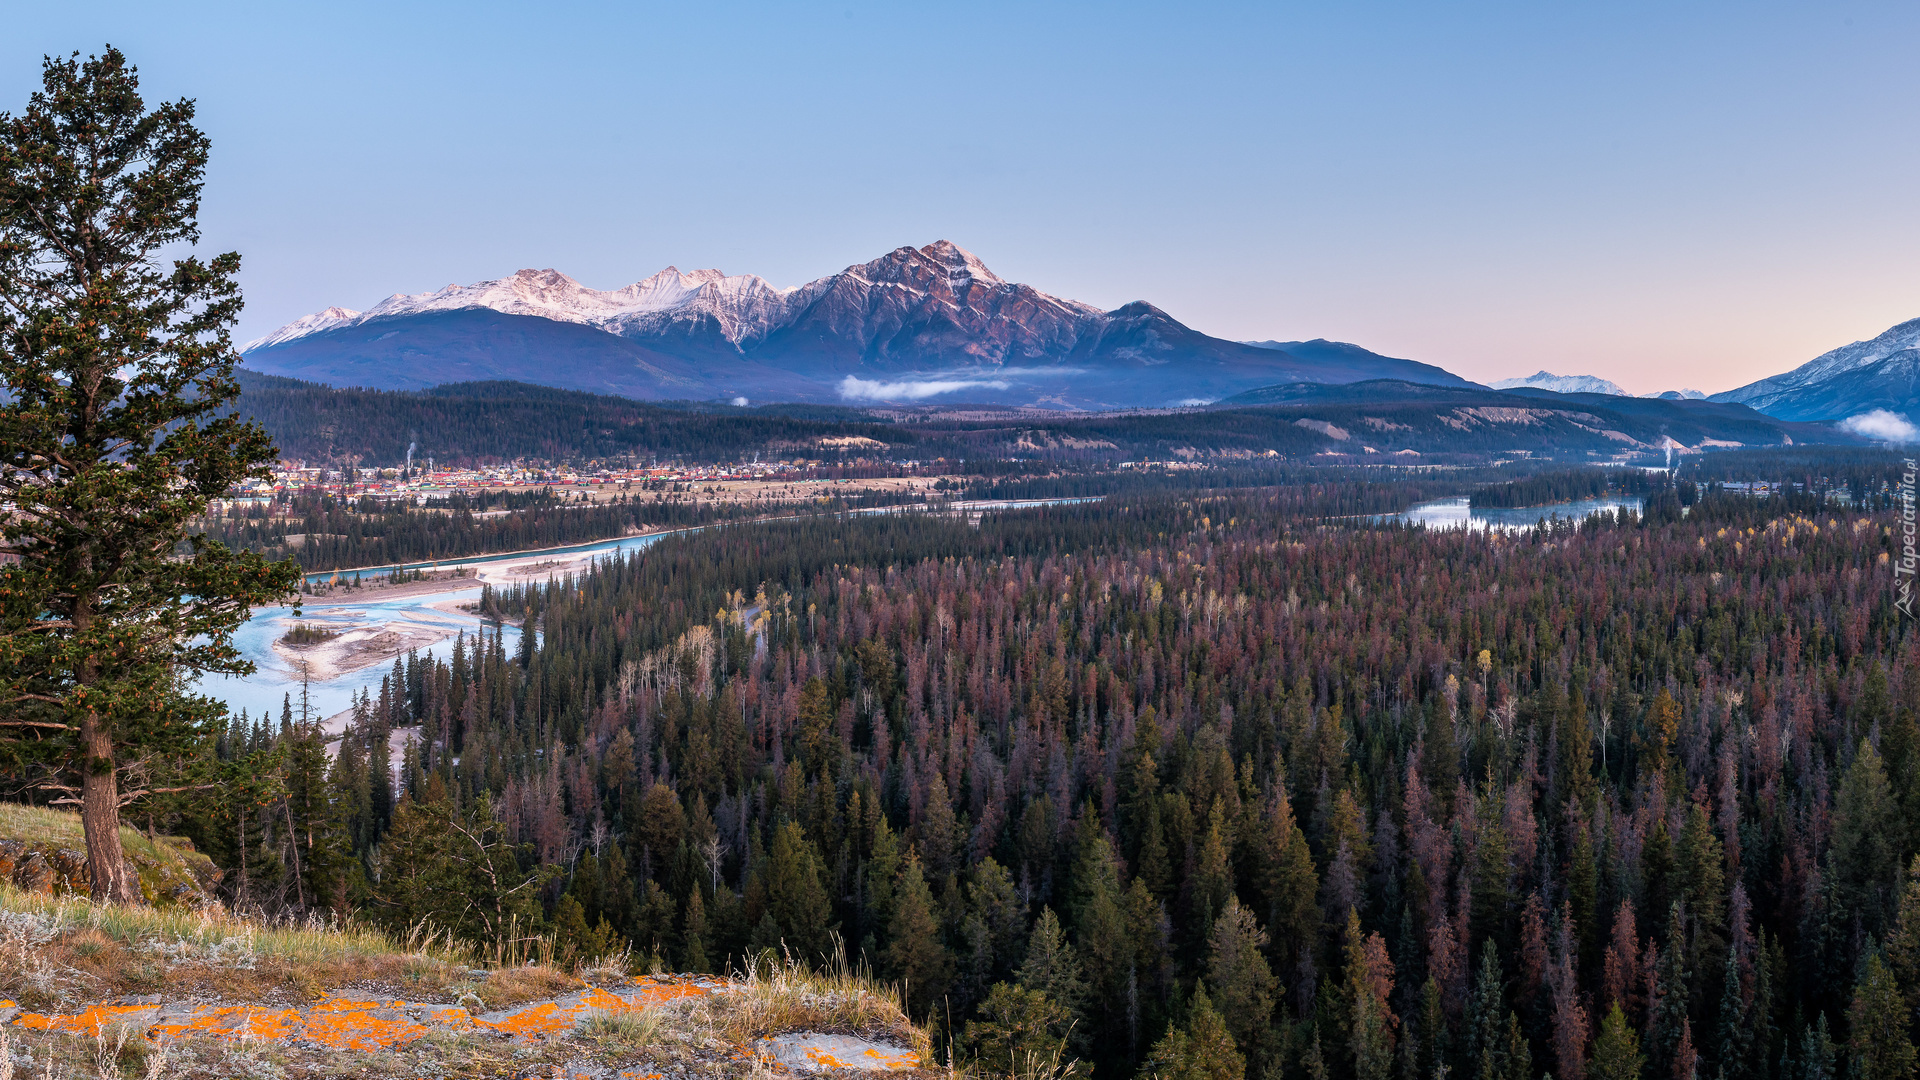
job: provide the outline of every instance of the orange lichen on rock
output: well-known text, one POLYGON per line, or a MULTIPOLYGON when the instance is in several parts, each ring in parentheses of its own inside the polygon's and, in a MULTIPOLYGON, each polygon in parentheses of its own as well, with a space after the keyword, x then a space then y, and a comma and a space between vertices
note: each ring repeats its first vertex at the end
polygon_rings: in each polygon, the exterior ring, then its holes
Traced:
POLYGON ((918 1068, 920 1057, 913 1050, 844 1034, 809 1032, 798 1032, 772 1036, 759 1044, 774 1063, 803 1071, 822 1069, 897 1070, 918 1068))
POLYGON ((684 998, 701 996, 710 992, 710 988, 694 982, 646 979, 625 995, 617 995, 596 987, 591 987, 577 995, 555 1001, 541 1003, 508 1014, 496 1020, 474 1019, 475 1024, 513 1037, 534 1038, 564 1033, 590 1013, 618 1014, 636 1011, 684 998))
POLYGON ((686 998, 705 996, 712 992, 713 986, 696 981, 686 980, 663 981, 650 978, 635 983, 635 992, 632 997, 632 1007, 637 1009, 686 998))
POLYGON ((150 1035, 169 1038, 179 1038, 198 1035, 233 1039, 266 1040, 284 1039, 294 1034, 301 1018, 294 1010, 264 1009, 253 1006, 219 1006, 197 1011, 185 1020, 156 1022, 150 1029, 150 1035))
MULTIPOLYGON (((395 1002, 385 1005, 375 1002, 332 998, 314 1006, 302 1020, 300 1034, 329 1048, 367 1050, 400 1046, 428 1034, 430 1028, 400 1016, 379 1016, 375 1010, 395 1011, 407 1008, 404 1003, 395 1002)), ((459 1020, 466 1020, 465 1010, 444 1010, 458 1015, 459 1020)))
POLYGON ((135 1014, 152 1013, 155 1007, 151 1005, 96 1005, 79 1013, 71 1015, 46 1015, 34 1013, 24 1013, 15 1021, 19 1026, 31 1029, 94 1036, 100 1035, 104 1026, 135 1014))
MULTIPOLYGON (((436 1030, 488 1030, 519 1039, 563 1035, 588 1015, 629 1013, 681 999, 711 994, 717 985, 706 981, 643 979, 619 995, 597 987, 482 1018, 462 1007, 333 996, 301 1009, 262 1008, 248 1005, 163 1006, 155 1002, 119 1005, 101 1004, 71 1015, 23 1013, 14 1022, 26 1028, 96 1037, 109 1025, 138 1024, 153 1037, 175 1039, 196 1036, 230 1039, 271 1040, 302 1038, 332 1049, 367 1050, 402 1047, 436 1030)), ((0 1010, 17 1008, 12 1001, 0 1001, 0 1010)))
POLYGON ((895 1052, 885 1052, 878 1048, 868 1048, 862 1054, 873 1061, 863 1067, 883 1067, 889 1069, 908 1069, 917 1068, 920 1064, 918 1055, 910 1050, 895 1052))
POLYGON ((499 1021, 477 1020, 476 1024, 513 1036, 536 1036, 559 1032, 571 1027, 575 1020, 574 1014, 562 1010, 557 1003, 547 1002, 511 1014, 499 1021))

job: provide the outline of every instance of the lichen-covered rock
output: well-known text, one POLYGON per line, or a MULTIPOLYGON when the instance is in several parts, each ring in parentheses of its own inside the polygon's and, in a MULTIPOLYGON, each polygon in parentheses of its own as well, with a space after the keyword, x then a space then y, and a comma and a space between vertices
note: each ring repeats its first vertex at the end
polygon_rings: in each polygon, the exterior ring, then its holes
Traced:
POLYGON ((849 1069, 884 1071, 908 1070, 920 1067, 919 1055, 910 1049, 886 1043, 843 1034, 800 1032, 777 1035, 762 1041, 762 1049, 775 1061, 790 1068, 806 1071, 849 1069))

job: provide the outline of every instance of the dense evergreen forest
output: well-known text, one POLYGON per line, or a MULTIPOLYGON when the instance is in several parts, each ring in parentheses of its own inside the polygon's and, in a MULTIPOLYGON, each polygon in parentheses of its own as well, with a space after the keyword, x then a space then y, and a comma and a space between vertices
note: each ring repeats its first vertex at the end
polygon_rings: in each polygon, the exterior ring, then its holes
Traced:
POLYGON ((414 443, 421 458, 431 453, 441 462, 464 465, 530 459, 573 461, 658 456, 704 461, 734 461, 776 447, 804 447, 823 437, 868 437, 884 442, 918 442, 852 410, 810 408, 796 416, 793 409, 758 410, 712 405, 660 406, 617 397, 510 382, 455 383, 423 391, 386 391, 333 387, 242 370, 238 377, 244 392, 235 410, 264 424, 285 456, 318 462, 353 456, 368 463, 399 464, 414 443))
POLYGON ((1644 480, 1647 474, 1638 470, 1629 472, 1594 469, 1579 469, 1538 473, 1528 477, 1489 486, 1475 492, 1469 500, 1473 508, 1504 508, 1537 506, 1600 497, 1612 490, 1640 490, 1648 486, 1644 480))
POLYGON ((221 798, 158 811, 223 862, 241 902, 326 908, 404 927, 426 921, 472 937, 552 932, 577 955, 630 947, 674 969, 718 970, 764 948, 816 959, 839 947, 905 987, 913 1010, 982 1062, 1052 1032, 1104 1077, 1166 1072, 1199 1059, 1276 1077, 1909 1077, 1914 1006, 1920 997, 1920 641, 1892 605, 1885 522, 1810 502, 1700 497, 1676 520, 1607 515, 1509 535, 1323 524, 1319 512, 1361 492, 1297 489, 1139 496, 961 520, 918 516, 745 525, 673 540, 548 587, 486 594, 486 610, 541 632, 463 640, 445 665, 408 658, 361 704, 333 762, 298 710, 236 724, 200 767, 230 778, 221 798))
MULTIPOLYGON (((601 502, 567 499, 549 492, 493 493, 498 498, 454 496, 424 508, 379 498, 341 499, 314 490, 291 496, 288 506, 241 505, 201 521, 201 531, 231 548, 294 558, 309 572, 464 558, 479 555, 593 542, 636 534, 802 512, 790 506, 700 502, 666 493, 637 492, 601 502), (481 508, 498 503, 503 508, 491 514, 481 508)), ((807 513, 837 513, 858 507, 898 505, 918 498, 896 493, 867 493, 855 500, 831 495, 803 508, 807 513)))

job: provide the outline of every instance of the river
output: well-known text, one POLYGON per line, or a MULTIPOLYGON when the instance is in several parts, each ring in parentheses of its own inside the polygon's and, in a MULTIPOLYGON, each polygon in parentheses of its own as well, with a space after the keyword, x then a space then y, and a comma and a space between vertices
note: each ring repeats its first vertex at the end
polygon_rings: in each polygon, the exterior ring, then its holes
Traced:
MULTIPOLYGON (((456 635, 464 631, 470 638, 483 630, 483 620, 459 606, 477 602, 483 584, 525 583, 529 576, 512 574, 516 564, 541 567, 532 578, 543 581, 549 573, 579 572, 594 559, 641 550, 667 536, 698 532, 710 525, 583 544, 477 556, 464 559, 390 565, 341 572, 341 576, 383 576, 396 569, 471 568, 476 574, 470 586, 362 599, 350 591, 303 602, 299 621, 315 621, 355 636, 398 629, 437 641, 419 650, 422 656, 449 656, 456 635)), ((277 717, 285 700, 299 710, 302 673, 272 646, 295 621, 290 606, 258 608, 233 638, 237 648, 257 669, 243 677, 207 676, 201 690, 225 701, 231 711, 277 717)), ((361 690, 376 692, 381 678, 393 668, 391 657, 307 684, 308 706, 316 716, 329 717, 349 709, 361 690)), ((963 515, 976 522, 982 512, 1099 501, 1097 497, 1053 499, 969 500, 940 504, 930 511, 963 515)), ((519 627, 484 625, 488 637, 499 631, 508 654, 519 648, 519 627)), ((849 515, 928 511, 924 506, 893 506, 844 511, 849 515)), ((315 584, 334 576, 334 571, 306 575, 315 584)))

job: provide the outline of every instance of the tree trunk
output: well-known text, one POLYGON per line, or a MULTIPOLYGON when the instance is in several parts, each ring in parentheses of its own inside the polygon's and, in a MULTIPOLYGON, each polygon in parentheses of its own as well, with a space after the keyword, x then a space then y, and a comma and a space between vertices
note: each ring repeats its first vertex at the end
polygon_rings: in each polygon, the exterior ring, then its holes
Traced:
POLYGON ((120 823, 119 800, 114 762, 114 749, 107 723, 97 716, 90 716, 83 724, 82 735, 83 747, 81 809, 91 880, 91 896, 95 903, 136 903, 139 896, 128 868, 118 831, 120 823))

